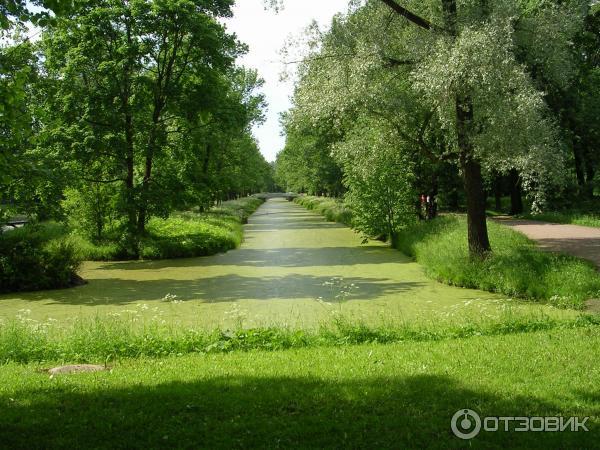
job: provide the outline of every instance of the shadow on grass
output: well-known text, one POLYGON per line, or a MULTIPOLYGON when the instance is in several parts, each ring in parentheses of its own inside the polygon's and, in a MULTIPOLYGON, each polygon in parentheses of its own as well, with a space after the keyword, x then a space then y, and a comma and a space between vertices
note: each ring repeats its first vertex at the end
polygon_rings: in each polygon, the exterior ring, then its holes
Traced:
MULTIPOLYGON (((597 448, 598 423, 588 420, 589 432, 536 433, 482 432, 470 442, 460 440, 451 433, 450 420, 456 411, 465 408, 475 409, 481 416, 552 416, 593 415, 599 408, 582 408, 576 392, 571 403, 557 405, 534 397, 513 395, 508 398, 465 386, 453 377, 433 375, 416 375, 403 377, 395 376, 333 382, 309 377, 258 378, 237 376, 210 378, 192 382, 174 382, 149 386, 131 384, 121 390, 89 386, 82 392, 67 382, 53 382, 51 386, 37 390, 25 390, 12 394, 15 398, 2 398, 3 406, 0 410, 0 442, 7 448, 337 448, 462 448, 472 446, 479 448, 597 448)), ((99 375, 110 379, 115 374, 99 375)))
POLYGON ((195 280, 180 280, 166 279, 141 281, 133 280, 109 279, 91 280, 88 285, 71 290, 49 291, 28 294, 26 299, 34 301, 51 301, 64 304, 97 305, 124 305, 137 302, 162 300, 167 294, 176 295, 178 301, 200 300, 211 303, 245 300, 269 300, 278 299, 291 300, 308 298, 317 300, 320 296, 324 302, 337 302, 356 299, 371 300, 421 287, 423 283, 413 282, 395 282, 385 278, 373 278, 351 277, 338 281, 326 276, 314 276, 293 274, 281 277, 248 277, 237 275, 227 275, 195 280), (347 291, 347 296, 337 297, 341 291, 347 291))

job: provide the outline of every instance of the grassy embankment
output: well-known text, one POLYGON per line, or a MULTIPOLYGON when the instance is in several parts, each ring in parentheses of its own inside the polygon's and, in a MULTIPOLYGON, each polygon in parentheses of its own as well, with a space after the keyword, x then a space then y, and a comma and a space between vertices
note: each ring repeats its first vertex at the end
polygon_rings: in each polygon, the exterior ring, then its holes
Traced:
POLYGON ((314 210, 324 216, 329 221, 341 223, 351 226, 352 220, 352 215, 350 210, 344 206, 342 201, 338 199, 322 197, 300 196, 295 199, 294 202, 310 210, 314 210))
MULTIPOLYGON (((561 307, 583 308, 585 300, 600 297, 600 277, 592 264, 571 256, 546 252, 537 249, 533 242, 521 234, 493 222, 488 223, 490 238, 494 253, 484 261, 474 261, 469 258, 467 248, 466 220, 460 216, 444 216, 433 221, 417 223, 402 230, 399 235, 399 250, 415 258, 417 262, 423 265, 428 275, 437 280, 448 284, 500 293, 514 297, 546 302, 561 307)), ((304 206, 310 204, 312 209, 320 212, 326 217, 335 219, 337 210, 341 207, 334 200, 305 197, 296 202, 304 206)))
POLYGON ((498 337, 481 336, 436 342, 404 342, 387 345, 369 344, 346 347, 326 347, 268 352, 261 351, 179 356, 160 359, 132 359, 116 362, 108 372, 50 377, 40 369, 52 367, 52 362, 24 365, 11 363, 1 367, 0 402, 0 441, 8 448, 349 448, 463 448, 467 445, 484 448, 595 448, 600 427, 600 404, 598 400, 600 327, 571 330, 556 330, 498 337), (450 428, 451 417, 462 408, 471 408, 482 416, 562 416, 590 417, 585 423, 590 432, 482 432, 469 443, 454 437, 450 428))
MULTIPOLYGON (((175 212, 168 219, 152 218, 147 225, 147 235, 141 239, 141 259, 161 259, 205 256, 233 249, 239 246, 243 238, 242 225, 253 212, 264 202, 254 197, 248 197, 242 199, 225 202, 207 212, 202 213, 197 211, 175 212)), ((74 235, 73 240, 83 259, 97 261, 109 261, 122 259, 118 243, 95 243, 80 236, 74 235)))

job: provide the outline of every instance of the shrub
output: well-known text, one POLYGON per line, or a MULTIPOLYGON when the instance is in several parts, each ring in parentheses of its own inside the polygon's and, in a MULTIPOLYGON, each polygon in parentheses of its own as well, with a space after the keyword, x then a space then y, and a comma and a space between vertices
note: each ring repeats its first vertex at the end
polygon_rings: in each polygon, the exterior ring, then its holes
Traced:
POLYGON ((79 189, 68 188, 64 193, 65 197, 61 204, 66 216, 68 224, 71 228, 87 238, 99 241, 102 240, 107 229, 114 227, 118 219, 116 213, 117 194, 114 187, 110 184, 92 183, 93 184, 83 186, 79 189))
POLYGON ((81 261, 73 241, 67 237, 62 236, 64 232, 61 227, 53 223, 46 226, 32 224, 19 229, 0 234, 0 292, 26 291, 66 287, 75 283, 78 279, 77 274, 81 261))

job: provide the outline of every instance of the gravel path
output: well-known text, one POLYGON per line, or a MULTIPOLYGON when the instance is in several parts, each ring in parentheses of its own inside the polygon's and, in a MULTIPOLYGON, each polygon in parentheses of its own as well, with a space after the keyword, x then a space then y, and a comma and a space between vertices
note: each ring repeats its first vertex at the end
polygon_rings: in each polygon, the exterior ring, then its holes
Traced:
POLYGON ((523 233, 531 239, 539 243, 540 247, 546 250, 567 253, 592 261, 600 269, 600 228, 588 227, 576 225, 556 224, 537 221, 523 220, 519 220, 506 217, 500 217, 495 219, 501 223, 523 233))

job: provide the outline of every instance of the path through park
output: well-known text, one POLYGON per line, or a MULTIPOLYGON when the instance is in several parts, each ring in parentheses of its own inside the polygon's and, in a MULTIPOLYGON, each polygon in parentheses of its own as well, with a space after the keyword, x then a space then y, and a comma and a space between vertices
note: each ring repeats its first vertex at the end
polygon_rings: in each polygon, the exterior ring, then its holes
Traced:
POLYGON ((211 327, 241 322, 253 325, 288 324, 298 326, 314 326, 340 312, 352 318, 377 323, 390 320, 465 320, 470 317, 500 314, 509 302, 514 309, 529 312, 546 307, 523 302, 508 301, 502 296, 480 291, 453 287, 435 282, 424 274, 423 268, 399 252, 377 241, 362 244, 362 238, 347 227, 326 221, 320 216, 284 199, 271 199, 259 208, 245 227, 245 240, 240 248, 224 254, 201 258, 140 262, 86 263, 81 274, 90 283, 73 289, 6 295, 0 298, 2 306, 0 316, 9 317, 30 309, 32 318, 67 320, 80 315, 94 316, 98 314, 143 315, 171 322, 211 327))
POLYGON ((576 225, 558 224, 536 221, 513 219, 503 217, 498 219, 499 222, 516 230, 523 233, 531 239, 537 242, 541 248, 551 251, 567 253, 591 261, 600 269, 600 228, 588 227, 576 225))

